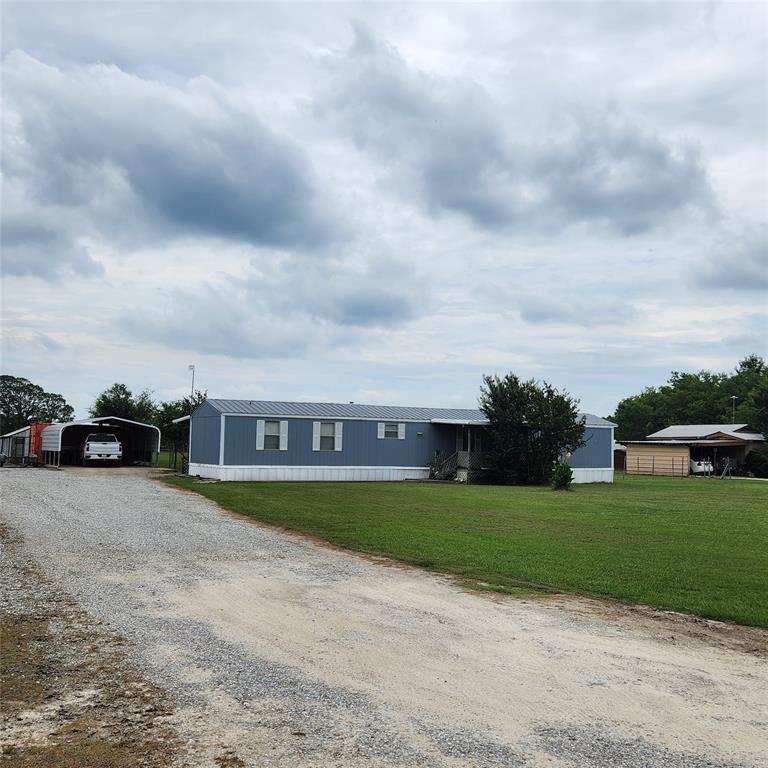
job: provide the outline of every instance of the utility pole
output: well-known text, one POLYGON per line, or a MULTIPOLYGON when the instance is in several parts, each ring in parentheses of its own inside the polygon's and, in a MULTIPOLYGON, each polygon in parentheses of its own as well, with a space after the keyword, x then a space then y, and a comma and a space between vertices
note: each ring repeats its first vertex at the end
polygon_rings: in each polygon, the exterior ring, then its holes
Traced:
POLYGON ((731 396, 732 402, 732 424, 735 424, 735 405, 737 398, 738 400, 737 396, 731 396))
POLYGON ((190 407, 191 409, 191 404, 194 397, 194 391, 195 369, 195 364, 190 364, 187 369, 192 372, 191 385, 191 390, 190 407))

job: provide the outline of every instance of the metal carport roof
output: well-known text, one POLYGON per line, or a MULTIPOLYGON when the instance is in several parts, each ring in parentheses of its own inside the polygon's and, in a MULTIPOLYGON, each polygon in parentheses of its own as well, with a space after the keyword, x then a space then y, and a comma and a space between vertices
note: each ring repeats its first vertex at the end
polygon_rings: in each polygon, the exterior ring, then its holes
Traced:
POLYGON ((157 442, 155 451, 159 453, 161 434, 159 428, 153 425, 130 420, 120 417, 109 416, 111 417, 97 417, 90 419, 61 423, 54 423, 44 429, 42 435, 42 451, 60 452, 62 444, 62 436, 65 430, 70 427, 99 426, 106 426, 114 422, 133 425, 157 431, 157 442))

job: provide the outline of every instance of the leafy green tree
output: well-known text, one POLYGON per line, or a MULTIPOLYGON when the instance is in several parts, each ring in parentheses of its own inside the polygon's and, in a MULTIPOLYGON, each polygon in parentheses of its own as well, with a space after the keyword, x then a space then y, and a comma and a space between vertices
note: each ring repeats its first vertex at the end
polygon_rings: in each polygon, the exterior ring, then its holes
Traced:
POLYGON ((105 391, 99 394, 91 407, 89 412, 91 417, 112 416, 147 423, 154 423, 157 407, 149 390, 144 390, 135 397, 125 384, 115 383, 105 391))
POLYGON ((25 378, 2 374, 0 378, 0 433, 6 433, 35 422, 70 421, 74 416, 74 410, 66 401, 62 395, 48 392, 38 385, 34 384, 25 378))
POLYGON ((503 377, 484 375, 479 406, 490 422, 487 428, 489 440, 488 459, 499 481, 507 483, 544 484, 549 482, 555 464, 566 451, 572 451, 583 445, 584 423, 577 413, 578 402, 567 393, 559 391, 546 382, 539 383, 534 380, 523 381, 511 373, 503 377))
POLYGON ((173 424, 174 419, 188 415, 207 398, 207 392, 196 390, 193 397, 186 397, 178 400, 161 402, 157 408, 155 424, 161 429, 164 442, 178 446, 186 445, 189 427, 187 423, 173 424))
POLYGON ((751 355, 741 360, 732 374, 701 371, 694 373, 672 372, 667 383, 658 388, 648 387, 639 394, 623 399, 618 405, 611 419, 617 423, 617 440, 643 439, 649 434, 674 424, 733 423, 748 423, 765 433, 768 428, 768 367, 759 355, 751 355))

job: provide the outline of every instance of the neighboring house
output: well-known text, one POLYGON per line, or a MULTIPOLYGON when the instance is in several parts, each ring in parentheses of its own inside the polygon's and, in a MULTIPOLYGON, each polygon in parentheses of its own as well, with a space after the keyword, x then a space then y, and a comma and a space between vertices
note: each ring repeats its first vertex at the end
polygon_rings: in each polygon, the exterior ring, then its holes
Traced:
POLYGON ((643 441, 624 441, 627 447, 626 472, 631 474, 687 475, 693 463, 710 462, 717 471, 726 465, 741 467, 748 452, 765 445, 765 437, 747 424, 705 424, 701 425, 674 425, 649 435, 643 441))
MULTIPOLYGON (((488 422, 483 413, 475 409, 426 408, 345 404, 208 399, 193 411, 191 419, 189 474, 225 480, 295 480, 299 481, 428 479, 431 473, 441 475, 448 467, 459 480, 482 467, 484 428, 488 422)), ((570 457, 575 482, 613 482, 612 456, 614 424, 590 414, 582 414, 586 420, 586 444, 570 457)))

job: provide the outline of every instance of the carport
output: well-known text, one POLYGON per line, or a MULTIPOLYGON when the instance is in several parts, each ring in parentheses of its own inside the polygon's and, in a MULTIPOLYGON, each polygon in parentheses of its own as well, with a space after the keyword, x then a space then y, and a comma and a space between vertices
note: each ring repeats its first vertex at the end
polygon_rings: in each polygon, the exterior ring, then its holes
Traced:
POLYGON ((92 419, 65 423, 54 423, 44 429, 42 435, 42 462, 50 466, 79 465, 82 459, 82 449, 88 434, 95 431, 108 432, 115 435, 122 446, 124 464, 150 464, 154 462, 159 451, 161 434, 159 428, 153 425, 133 421, 119 417, 97 417, 92 419))

